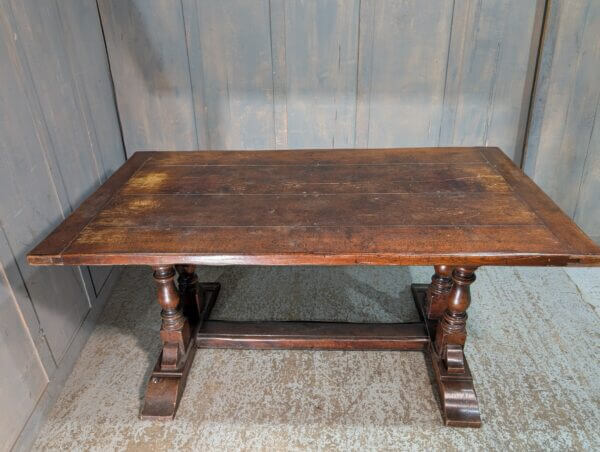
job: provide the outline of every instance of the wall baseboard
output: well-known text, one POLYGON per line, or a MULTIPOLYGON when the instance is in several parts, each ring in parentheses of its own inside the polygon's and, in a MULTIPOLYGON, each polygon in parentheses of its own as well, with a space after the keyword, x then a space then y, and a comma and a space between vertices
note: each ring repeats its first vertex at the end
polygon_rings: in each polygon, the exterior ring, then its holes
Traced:
POLYGON ((59 396, 83 348, 87 342, 108 299, 123 272, 123 267, 114 267, 107 279, 100 294, 80 327, 59 365, 50 377, 49 382, 13 446, 11 451, 30 451, 51 410, 59 396))

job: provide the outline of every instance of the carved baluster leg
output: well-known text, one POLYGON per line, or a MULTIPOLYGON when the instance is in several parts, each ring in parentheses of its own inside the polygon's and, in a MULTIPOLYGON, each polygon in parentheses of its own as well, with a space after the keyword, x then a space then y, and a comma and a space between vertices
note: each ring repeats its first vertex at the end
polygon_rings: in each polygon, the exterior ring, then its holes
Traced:
POLYGON ((154 277, 158 291, 158 301, 162 309, 161 315, 162 321, 160 336, 163 344, 160 356, 149 381, 140 415, 143 419, 173 419, 184 388, 188 372, 192 362, 196 348, 192 336, 192 331, 189 323, 183 314, 179 294, 174 284, 175 270, 173 266, 156 266, 154 270, 154 277))
POLYGON ((438 324, 431 352, 432 361, 437 381, 445 424, 450 426, 479 427, 481 422, 478 404, 473 385, 473 380, 462 350, 466 340, 466 324, 467 316, 466 311, 471 301, 470 286, 475 280, 474 267, 458 267, 453 270, 452 275, 453 284, 447 296, 447 307, 438 324))
POLYGON ((452 287, 452 267, 444 265, 436 265, 434 268, 435 272, 431 279, 431 283, 427 289, 426 298, 425 313, 428 319, 432 320, 436 320, 440 318, 446 310, 448 303, 448 296, 452 287))

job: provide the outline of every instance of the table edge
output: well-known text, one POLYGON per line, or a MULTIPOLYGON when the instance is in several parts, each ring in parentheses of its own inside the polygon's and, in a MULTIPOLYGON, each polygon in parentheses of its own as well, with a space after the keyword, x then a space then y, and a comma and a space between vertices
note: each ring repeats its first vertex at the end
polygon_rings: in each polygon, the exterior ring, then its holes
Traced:
POLYGON ((241 254, 200 254, 170 253, 152 254, 116 254, 85 254, 61 256, 32 256, 29 262, 33 265, 155 265, 191 264, 213 266, 236 265, 279 266, 346 266, 359 265, 392 266, 461 265, 472 266, 600 266, 600 255, 546 254, 533 253, 459 254, 434 254, 412 255, 394 253, 384 254, 355 253, 334 255, 302 253, 245 255, 241 254))

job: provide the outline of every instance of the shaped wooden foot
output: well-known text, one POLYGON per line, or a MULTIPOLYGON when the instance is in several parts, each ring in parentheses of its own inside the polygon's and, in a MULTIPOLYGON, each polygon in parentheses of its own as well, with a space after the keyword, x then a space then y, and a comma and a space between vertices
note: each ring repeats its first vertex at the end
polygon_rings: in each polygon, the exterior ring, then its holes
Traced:
POLYGON ((193 361, 194 356, 196 352, 196 348, 192 341, 190 344, 187 356, 182 360, 182 365, 181 369, 172 371, 161 371, 162 353, 159 358, 148 383, 144 399, 143 405, 140 412, 140 419, 165 420, 173 420, 186 385, 187 377, 193 361))
POLYGON ((430 354, 433 367, 436 378, 440 400, 443 419, 446 426, 461 427, 481 427, 481 420, 478 402, 473 384, 473 379, 464 356, 462 358, 463 373, 450 374, 444 363, 433 349, 430 354))

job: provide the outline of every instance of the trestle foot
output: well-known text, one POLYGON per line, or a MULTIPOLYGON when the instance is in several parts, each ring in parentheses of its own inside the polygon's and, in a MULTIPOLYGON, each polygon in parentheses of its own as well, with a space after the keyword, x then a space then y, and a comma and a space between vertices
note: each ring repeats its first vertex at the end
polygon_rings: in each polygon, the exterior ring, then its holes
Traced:
POLYGON ((477 428, 481 426, 481 420, 478 402, 473 383, 473 379, 466 361, 463 356, 464 370, 463 374, 450 374, 439 356, 432 350, 430 350, 430 355, 433 368, 436 379, 440 401, 444 425, 455 427, 472 427, 477 428))

